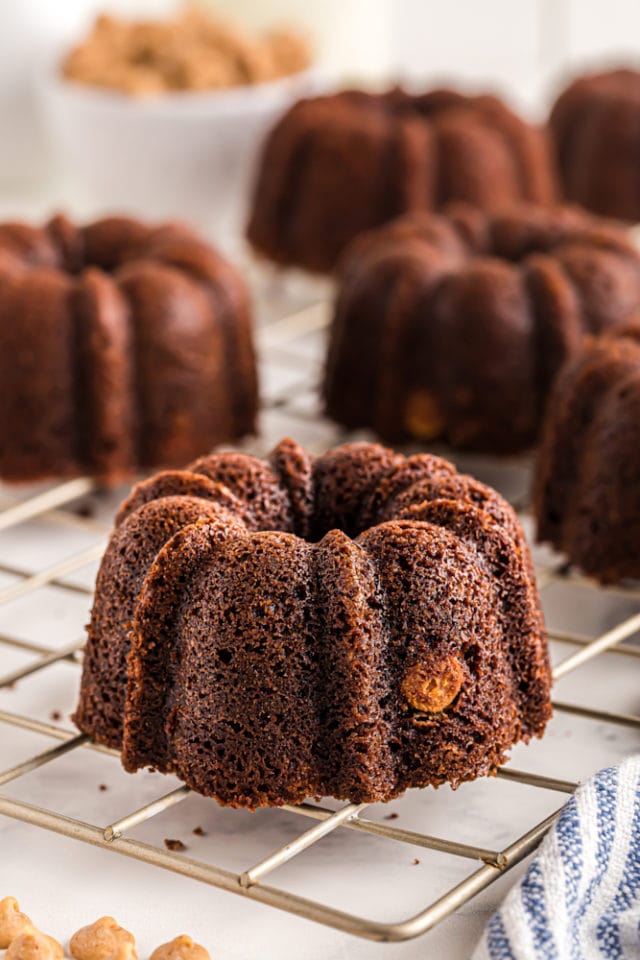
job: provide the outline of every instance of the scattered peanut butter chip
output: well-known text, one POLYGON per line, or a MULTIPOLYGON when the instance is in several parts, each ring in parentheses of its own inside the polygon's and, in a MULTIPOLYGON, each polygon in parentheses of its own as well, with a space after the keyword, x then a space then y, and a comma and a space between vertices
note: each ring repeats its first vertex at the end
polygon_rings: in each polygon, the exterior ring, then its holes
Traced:
POLYGON ((181 935, 155 949, 151 955, 150 960, 211 960, 209 952, 204 947, 199 944, 195 943, 191 937, 187 935, 181 935))
POLYGON ((6 897, 0 901, 0 949, 8 948, 12 941, 21 934, 29 930, 33 929, 33 925, 29 917, 20 911, 18 903, 16 899, 12 897, 6 897))
POLYGON ((464 677, 462 665, 455 657, 449 656, 442 660, 415 664, 407 670, 402 681, 401 688, 403 697, 413 709, 428 713, 439 713, 451 704, 460 691, 464 677))
POLYGON ((54 939, 42 933, 32 926, 12 940, 4 956, 4 960, 63 960, 64 954, 62 946, 54 939))
POLYGON ((137 955, 135 949, 135 939, 131 933, 118 925, 113 917, 105 916, 77 931, 70 940, 70 951, 75 960, 107 960, 118 953, 122 947, 130 948, 120 960, 137 960, 137 955))
POLYGON ((201 826, 197 826, 192 831, 194 835, 199 837, 203 837, 207 835, 203 828, 201 826))
POLYGON ((182 852, 187 849, 186 845, 179 839, 165 838, 164 843, 166 847, 169 851, 176 852, 182 852))
MULTIPOLYGON (((18 902, 12 897, 5 897, 0 903, 0 949, 7 948, 3 960, 64 960, 64 950, 59 942, 35 928, 28 916, 20 911, 18 902)), ((138 960, 134 936, 119 925, 113 917, 104 916, 93 923, 78 930, 71 939, 68 949, 75 960, 138 960)), ((208 951, 189 936, 183 934, 158 947, 151 956, 150 960, 212 960, 208 951)))
POLYGON ((136 949, 134 945, 127 941, 121 941, 115 950, 105 960, 138 960, 136 949))

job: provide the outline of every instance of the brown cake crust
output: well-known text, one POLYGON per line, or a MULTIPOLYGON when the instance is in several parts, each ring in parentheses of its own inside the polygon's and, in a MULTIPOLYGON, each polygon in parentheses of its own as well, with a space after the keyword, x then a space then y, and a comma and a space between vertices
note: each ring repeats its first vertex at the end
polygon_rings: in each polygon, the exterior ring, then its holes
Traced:
POLYGON ((75 722, 95 740, 121 749, 127 771, 147 766, 175 774, 196 791, 233 806, 281 805, 323 795, 365 802, 388 800, 411 787, 459 782, 493 772, 515 741, 541 735, 550 714, 550 675, 545 633, 527 545, 515 514, 498 494, 434 456, 405 457, 374 444, 348 444, 315 458, 287 439, 264 462, 245 454, 219 454, 139 484, 122 507, 99 574, 75 722))
POLYGON ((634 222, 640 219, 640 184, 637 173, 640 157, 640 72, 632 69, 618 69, 581 76, 573 81, 559 96, 552 109, 549 120, 549 128, 555 143, 564 194, 566 198, 600 214, 634 222))
POLYGON ((626 578, 640 579, 640 326, 634 325, 597 339, 588 340, 579 354, 560 371, 551 394, 544 425, 535 478, 534 499, 538 540, 550 542, 574 564, 603 582, 613 582, 626 578))
POLYGON ((454 447, 506 454, 524 449, 535 443, 549 386, 562 363, 578 349, 583 336, 628 322, 640 305, 640 256, 621 227, 570 207, 542 208, 519 204, 491 214, 456 203, 443 215, 414 214, 357 238, 342 257, 322 391, 329 416, 350 429, 370 428, 388 442, 445 440, 454 447))
POLYGON ((86 473, 110 484, 142 468, 180 465, 223 441, 236 439, 254 430, 257 399, 256 373, 248 296, 238 272, 186 227, 175 223, 153 228, 124 217, 105 218, 81 228, 59 215, 40 228, 14 223, 0 223, 0 476, 7 481, 31 481, 86 473))
POLYGON ((397 87, 379 95, 352 90, 300 101, 276 124, 264 147, 247 234, 256 251, 279 263, 325 273, 333 269, 346 245, 358 234, 405 213, 434 210, 453 200, 466 201, 490 210, 519 199, 547 205, 556 198, 554 167, 546 133, 525 123, 493 95, 471 96, 444 89, 414 96, 397 87))

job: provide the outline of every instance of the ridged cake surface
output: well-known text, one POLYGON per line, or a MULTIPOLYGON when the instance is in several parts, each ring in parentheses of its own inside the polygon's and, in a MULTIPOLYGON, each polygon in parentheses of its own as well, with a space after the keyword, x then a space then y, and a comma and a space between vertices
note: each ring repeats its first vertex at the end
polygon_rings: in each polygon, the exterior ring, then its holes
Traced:
POLYGON ((165 472, 137 486, 121 510, 97 580, 76 723, 97 741, 120 749, 127 771, 149 766, 178 776, 193 789, 229 805, 251 807, 301 802, 305 797, 327 795, 364 802, 390 799, 411 787, 459 782, 494 771, 515 741, 542 734, 550 712, 546 640, 528 551, 517 517, 499 495, 435 456, 420 455, 407 458, 375 444, 345 444, 316 459, 287 439, 264 461, 245 454, 222 453, 201 459, 183 471, 165 472))
POLYGON ((256 374, 248 296, 240 276, 234 268, 186 227, 172 223, 154 229, 131 219, 112 216, 79 228, 60 215, 39 229, 18 223, 0 224, 0 477, 13 482, 88 473, 110 483, 143 468, 180 465, 218 444, 253 432, 256 409, 256 374))
POLYGON ((573 81, 559 96, 550 115, 549 128, 554 139, 564 195, 567 200, 578 203, 596 213, 634 222, 640 221, 640 184, 637 179, 640 162, 640 71, 629 69, 617 69, 582 76, 573 81))
POLYGON ((541 208, 518 204, 493 215, 459 203, 448 208, 447 215, 410 215, 355 239, 341 262, 323 389, 328 415, 350 429, 371 428, 387 442, 446 440, 453 447, 505 454, 524 449, 535 443, 549 387, 561 364, 578 350, 584 334, 598 333, 628 321, 640 306, 640 256, 623 229, 571 207, 541 208))
POLYGON ((537 462, 534 498, 539 540, 550 542, 574 564, 605 583, 628 578, 640 579, 640 326, 630 326, 613 334, 588 341, 581 352, 560 371, 550 399, 537 462))
POLYGON ((298 266, 311 271, 330 272, 347 243, 358 234, 408 212, 433 210, 452 200, 467 201, 487 209, 520 199, 547 205, 556 198, 555 170, 546 133, 524 122, 493 95, 471 96, 444 88, 417 95, 396 88, 380 95, 354 90, 300 101, 279 121, 266 141, 255 187, 248 237, 255 250, 280 264, 298 266))

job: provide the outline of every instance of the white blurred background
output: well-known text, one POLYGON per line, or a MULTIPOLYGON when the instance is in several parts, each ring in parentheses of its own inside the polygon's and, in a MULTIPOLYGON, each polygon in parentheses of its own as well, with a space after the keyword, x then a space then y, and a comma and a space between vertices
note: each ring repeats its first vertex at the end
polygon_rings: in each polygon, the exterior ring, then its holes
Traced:
POLYGON ((397 0, 388 5, 393 14, 391 62, 408 75, 429 82, 439 78, 451 78, 474 87, 491 88, 504 96, 517 108, 539 119, 545 119, 551 101, 567 78, 584 70, 614 64, 640 65, 640 4, 635 0, 511 0, 454 0, 448 3, 426 0, 397 0))
MULTIPOLYGON (((347 82, 381 86, 396 78, 422 88, 445 81, 459 87, 496 92, 529 117, 544 121, 553 98, 568 76, 600 64, 640 64, 640 4, 635 0, 453 0, 264 0, 202 0, 202 5, 231 18, 249 31, 284 23, 305 30, 314 44, 324 83, 329 86, 347 82)), ((223 232, 238 231, 242 215, 238 208, 219 210, 224 187, 211 191, 211 204, 177 197, 172 207, 170 189, 149 188, 149 197, 135 185, 137 146, 133 144, 119 169, 114 157, 111 184, 91 177, 102 162, 109 164, 108 143, 111 132, 104 125, 111 121, 90 117, 69 135, 75 162, 62 162, 51 133, 51 104, 42 100, 44 70, 68 45, 85 34, 97 12, 108 11, 129 16, 160 16, 180 6, 177 0, 16 0, 1 0, 0 11, 0 215, 36 219, 59 208, 86 217, 115 206, 155 218, 181 213, 224 244, 223 232), (116 177, 124 190, 112 190, 116 177)), ((217 138, 233 141, 233 130, 226 125, 217 138)), ((167 140, 176 140, 171 117, 166 122, 167 140)), ((176 162, 174 184, 188 180, 176 162)), ((211 175, 211 183, 228 179, 225 172, 211 175)), ((161 166, 163 149, 153 147, 153 155, 161 166)), ((248 156, 252 151, 238 140, 238 149, 248 156)), ((231 178, 233 164, 226 158, 226 169, 231 178)))

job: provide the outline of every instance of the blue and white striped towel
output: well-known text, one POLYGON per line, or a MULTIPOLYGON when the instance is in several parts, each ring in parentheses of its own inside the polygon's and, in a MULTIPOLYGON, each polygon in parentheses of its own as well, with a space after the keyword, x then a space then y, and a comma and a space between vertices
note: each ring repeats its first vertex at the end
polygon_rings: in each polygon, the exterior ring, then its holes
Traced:
POLYGON ((630 757, 619 766, 605 769, 578 789, 541 845, 525 876, 509 893, 500 909, 492 916, 472 960, 637 960, 640 956, 640 757, 630 757))

